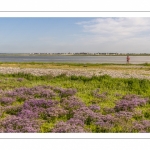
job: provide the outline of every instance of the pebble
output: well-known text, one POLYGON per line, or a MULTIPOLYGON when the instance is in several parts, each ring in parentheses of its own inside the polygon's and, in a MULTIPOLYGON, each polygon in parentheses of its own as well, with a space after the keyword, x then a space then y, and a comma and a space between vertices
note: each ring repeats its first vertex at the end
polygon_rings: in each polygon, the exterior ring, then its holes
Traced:
POLYGON ((79 76, 83 76, 90 77, 94 75, 98 76, 107 74, 108 75, 115 78, 115 77, 122 78, 133 78, 146 79, 150 79, 150 70, 136 69, 135 68, 131 69, 126 69, 126 65, 125 67, 124 65, 125 69, 108 69, 98 68, 90 70, 90 69, 56 69, 50 69, 32 68, 24 68, 15 67, 17 68, 11 67, 0 67, 0 73, 5 74, 10 74, 22 72, 25 73, 30 73, 37 76, 45 75, 49 75, 49 74, 53 76, 61 75, 62 74, 66 74, 68 76, 74 75, 79 76))

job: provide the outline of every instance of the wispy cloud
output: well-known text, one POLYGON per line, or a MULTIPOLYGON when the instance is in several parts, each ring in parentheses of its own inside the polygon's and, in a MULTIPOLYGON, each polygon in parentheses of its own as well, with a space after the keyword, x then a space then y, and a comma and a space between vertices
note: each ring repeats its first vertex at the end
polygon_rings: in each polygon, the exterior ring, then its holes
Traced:
POLYGON ((92 19, 88 21, 84 21, 76 23, 76 24, 82 28, 82 33, 84 33, 84 35, 83 36, 79 38, 80 43, 85 46, 89 45, 89 51, 92 46, 93 46, 93 51, 106 52, 134 52, 149 52, 150 42, 150 18, 95 18, 97 19, 92 19))
POLYGON ((98 18, 90 21, 82 22, 78 22, 77 24, 83 27, 83 32, 91 34, 87 37, 92 39, 91 40, 95 43, 96 42, 115 41, 125 40, 130 38, 131 39, 136 37, 137 38, 150 37, 150 18, 98 18))

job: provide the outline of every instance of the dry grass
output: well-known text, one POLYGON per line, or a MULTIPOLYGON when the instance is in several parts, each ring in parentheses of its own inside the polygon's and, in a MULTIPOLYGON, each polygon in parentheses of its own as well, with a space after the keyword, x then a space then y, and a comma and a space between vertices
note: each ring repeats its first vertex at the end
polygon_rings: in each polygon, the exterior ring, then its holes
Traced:
POLYGON ((37 62, 33 63, 32 62, 30 63, 10 63, 6 62, 8 63, 0 63, 0 67, 13 67, 17 68, 15 67, 24 68, 37 68, 54 69, 86 69, 86 70, 90 69, 94 70, 101 69, 118 70, 134 70, 132 69, 137 70, 150 70, 150 67, 149 66, 135 65, 121 65, 109 64, 111 65, 107 64, 106 65, 100 64, 79 64, 71 63, 73 64, 65 63, 35 63, 37 62))

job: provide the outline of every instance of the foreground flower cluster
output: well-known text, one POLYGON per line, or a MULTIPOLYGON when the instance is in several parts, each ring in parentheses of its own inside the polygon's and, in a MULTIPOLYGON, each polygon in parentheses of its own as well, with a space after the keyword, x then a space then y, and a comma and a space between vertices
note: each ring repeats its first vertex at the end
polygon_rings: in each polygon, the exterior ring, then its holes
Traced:
MULTIPOLYGON (((0 132, 9 133, 23 133, 27 132, 32 133, 46 132, 63 133, 74 133, 93 132, 97 133, 104 132, 150 132, 150 121, 145 119, 144 115, 138 108, 145 106, 149 103, 149 100, 135 95, 128 95, 124 96, 116 102, 114 108, 105 108, 101 110, 100 106, 97 104, 86 105, 83 101, 76 97, 77 89, 64 89, 59 87, 45 86, 37 86, 30 88, 23 87, 10 91, 0 91, 0 132)), ((94 93, 95 97, 100 98, 108 95, 104 92, 103 95, 98 95, 97 89, 94 93)))

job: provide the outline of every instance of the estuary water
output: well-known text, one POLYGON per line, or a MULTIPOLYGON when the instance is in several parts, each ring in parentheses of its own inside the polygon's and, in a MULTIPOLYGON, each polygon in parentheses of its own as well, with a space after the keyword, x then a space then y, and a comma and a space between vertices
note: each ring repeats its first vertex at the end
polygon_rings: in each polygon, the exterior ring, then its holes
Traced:
MULTIPOLYGON (((125 64, 126 62, 126 56, 32 56, 15 56, 11 55, 3 56, 0 55, 0 62, 52 62, 57 63, 55 62, 63 63, 67 62, 68 63, 108 63, 121 64, 125 64)), ((130 56, 130 63, 133 64, 137 64, 150 63, 150 56, 130 56)))

